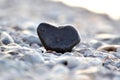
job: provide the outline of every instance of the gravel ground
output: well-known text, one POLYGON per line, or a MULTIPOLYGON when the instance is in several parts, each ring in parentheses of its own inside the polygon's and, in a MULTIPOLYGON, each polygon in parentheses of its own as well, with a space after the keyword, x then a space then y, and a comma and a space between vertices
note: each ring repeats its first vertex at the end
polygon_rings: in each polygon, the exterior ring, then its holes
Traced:
POLYGON ((0 80, 120 80, 120 37, 119 32, 120 28, 120 24, 119 20, 115 21, 111 19, 106 15, 104 15, 96 14, 82 8, 68 7, 61 3, 53 2, 49 0, 0 0, 0 80), (38 37, 36 30, 37 26, 42 22, 47 22, 56 25, 63 25, 70 24, 74 26, 79 31, 81 39, 81 42, 73 48, 72 52, 67 52, 63 54, 61 53, 57 53, 53 51, 46 51, 42 45, 38 37))

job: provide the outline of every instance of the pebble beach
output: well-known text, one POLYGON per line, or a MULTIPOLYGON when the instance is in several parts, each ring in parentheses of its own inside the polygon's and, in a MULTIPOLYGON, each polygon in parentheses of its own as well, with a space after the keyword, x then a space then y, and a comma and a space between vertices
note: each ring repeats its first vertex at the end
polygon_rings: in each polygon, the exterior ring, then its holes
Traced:
POLYGON ((120 20, 113 20, 106 15, 104 14, 97 14, 89 11, 83 8, 71 7, 67 6, 62 3, 49 0, 0 0, 0 80, 120 80, 120 33, 120 20), (37 33, 37 29, 38 25, 43 22, 45 22, 50 23, 56 26, 61 25, 72 25, 78 32, 81 40, 80 41, 72 50, 71 52, 57 53, 59 52, 51 51, 47 51, 42 44, 42 43, 39 38, 37 33))

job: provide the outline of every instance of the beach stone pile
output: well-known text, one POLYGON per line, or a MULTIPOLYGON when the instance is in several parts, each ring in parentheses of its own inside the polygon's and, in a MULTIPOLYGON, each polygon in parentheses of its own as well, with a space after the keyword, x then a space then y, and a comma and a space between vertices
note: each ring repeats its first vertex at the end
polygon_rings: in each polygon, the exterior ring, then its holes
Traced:
MULTIPOLYGON (((80 8, 74 8, 63 5, 65 4, 53 2, 49 0, 31 0, 27 1, 23 0, 16 1, 16 0, 11 1, 7 0, 1 0, 0 3, 0 8, 2 12, 0 14, 0 80, 120 80, 120 37, 119 32, 120 28, 119 25, 119 21, 115 21, 111 19, 104 15, 99 15, 80 8), (37 29, 40 23, 41 23, 44 21, 49 24, 57 25, 57 26, 61 25, 66 26, 66 24, 72 25, 73 31, 74 27, 76 29, 74 30, 78 32, 77 36, 76 34, 70 37, 75 37, 76 41, 75 40, 74 46, 71 42, 69 43, 73 46, 69 50, 61 51, 57 51, 53 49, 46 49, 46 48, 43 43, 45 39, 44 38, 42 42, 39 38, 39 35, 41 35, 41 33, 37 34, 37 29), (16 10, 20 10, 16 12, 15 13, 16 10)), ((57 34, 51 32, 49 32, 55 35, 57 34)), ((72 39, 67 37, 64 39, 72 39)), ((50 35, 46 35, 47 38, 50 35)), ((59 27, 56 28, 59 29, 59 27)), ((61 35, 60 38, 62 38, 61 35)))
MULTIPOLYGON (((114 80, 119 80, 120 78, 120 72, 119 74, 120 68, 120 53, 119 55, 120 50, 120 46, 116 44, 112 44, 111 40, 115 40, 115 39, 120 37, 119 35, 111 35, 114 37, 103 38, 98 35, 93 39, 95 40, 92 39, 88 42, 81 41, 81 42, 77 44, 73 49, 72 47, 72 51, 67 51, 63 53, 54 51, 54 50, 48 51, 50 50, 46 50, 39 39, 38 35, 33 35, 29 34, 30 30, 26 29, 24 29, 16 31, 16 29, 12 27, 0 27, 4 30, 0 32, 0 42, 0 72, 0 79, 3 80, 30 80, 40 80, 38 79, 47 80, 47 79, 54 80, 102 80, 108 80, 112 78, 114 80), (26 32, 28 33, 24 33, 24 31, 26 32), (8 31, 6 30, 11 29, 8 31)), ((109 35, 107 34, 100 34, 103 35, 109 35)))

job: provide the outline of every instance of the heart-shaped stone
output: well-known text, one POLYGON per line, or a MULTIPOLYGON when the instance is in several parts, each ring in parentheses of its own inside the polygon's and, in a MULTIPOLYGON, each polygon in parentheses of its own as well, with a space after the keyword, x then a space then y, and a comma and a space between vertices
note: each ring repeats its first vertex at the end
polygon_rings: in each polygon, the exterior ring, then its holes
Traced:
POLYGON ((52 25, 46 23, 42 23, 38 26, 37 31, 38 35, 42 43, 46 50, 50 50, 63 53, 66 52, 67 52, 71 51, 74 46, 80 42, 80 40, 78 32, 71 26, 64 26, 56 27, 52 25))

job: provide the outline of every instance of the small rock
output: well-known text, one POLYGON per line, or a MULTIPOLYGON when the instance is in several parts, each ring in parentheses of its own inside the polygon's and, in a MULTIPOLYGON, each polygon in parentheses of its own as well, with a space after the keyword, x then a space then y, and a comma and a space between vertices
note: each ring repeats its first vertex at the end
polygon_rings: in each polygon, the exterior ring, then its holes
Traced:
POLYGON ((95 38, 100 41, 108 44, 111 44, 114 45, 112 44, 116 45, 120 44, 120 36, 119 35, 109 34, 99 34, 98 36, 97 34, 95 38))
POLYGON ((118 62, 114 65, 118 68, 120 68, 120 62, 118 62))
POLYGON ((16 25, 11 27, 16 31, 22 31, 23 30, 21 26, 16 25))
POLYGON ((54 53, 55 55, 60 56, 63 54, 61 53, 54 53))
POLYGON ((47 50, 52 50, 57 52, 61 52, 62 53, 71 51, 74 46, 80 42, 80 39, 78 34, 76 30, 71 26, 62 26, 58 27, 58 28, 52 25, 46 23, 42 23, 38 26, 37 31, 38 35, 43 45, 46 49, 47 50))
POLYGON ((3 72, 1 71, 5 72, 9 72, 10 70, 14 70, 19 71, 20 74, 20 71, 24 70, 28 68, 28 66, 22 62, 21 62, 17 60, 15 60, 3 59, 4 60, 0 60, 0 71, 3 72))
POLYGON ((19 59, 23 61, 31 64, 42 63, 44 62, 44 57, 43 59, 42 55, 38 54, 25 54, 24 56, 19 59))
POLYGON ((103 41, 107 41, 111 39, 117 38, 119 36, 116 35, 104 33, 96 35, 96 39, 103 41))
POLYGON ((119 52, 115 52, 114 55, 115 56, 120 59, 120 53, 119 52))
POLYGON ((65 53, 60 56, 73 56, 73 52, 65 52, 65 53))
POLYGON ((78 75, 75 75, 71 78, 74 78, 72 80, 95 80, 93 79, 94 78, 90 79, 90 77, 86 75, 80 75, 82 74, 78 75))
POLYGON ((92 40, 90 41, 91 47, 94 47, 92 48, 96 49, 101 46, 104 45, 103 43, 97 40, 92 40))
POLYGON ((87 49, 91 47, 91 45, 90 44, 85 42, 82 42, 80 43, 73 48, 73 51, 78 51, 78 52, 82 49, 87 49))
POLYGON ((4 52, 7 53, 11 55, 18 55, 20 53, 13 50, 11 50, 9 51, 4 52))
POLYGON ((35 36, 26 36, 28 37, 23 37, 23 42, 24 42, 31 45, 31 44, 35 43, 39 45, 40 46, 41 46, 41 42, 40 42, 39 38, 38 38, 35 36))
POLYGON ((49 73, 51 74, 49 79, 47 80, 70 80, 68 75, 69 75, 70 72, 68 68, 62 65, 55 65, 57 66, 53 67, 52 71, 49 73))
POLYGON ((0 52, 4 52, 6 48, 4 46, 0 46, 0 52))
POLYGON ((83 55, 85 56, 83 57, 94 57, 94 52, 90 49, 89 49, 85 51, 83 55))
POLYGON ((80 62, 79 62, 78 58, 65 56, 66 57, 61 57, 56 60, 57 64, 61 64, 68 67, 68 68, 72 69, 78 66, 80 62))
POLYGON ((105 45, 100 47, 96 50, 105 51, 112 52, 110 51, 114 52, 117 52, 117 48, 120 48, 120 46, 118 45, 105 45))
POLYGON ((72 53, 74 54, 71 56, 78 57, 84 57, 83 54, 80 53, 76 51, 72 53))
POLYGON ((14 41, 10 35, 8 33, 4 32, 0 32, 0 45, 5 44, 3 45, 7 45, 11 43, 14 43, 14 41))
POLYGON ((120 46, 120 37, 117 37, 111 40, 110 41, 109 43, 111 44, 115 44, 118 45, 119 44, 120 46))
POLYGON ((51 70, 55 73, 60 74, 68 74, 69 73, 69 69, 66 67, 62 65, 57 65, 51 70))

